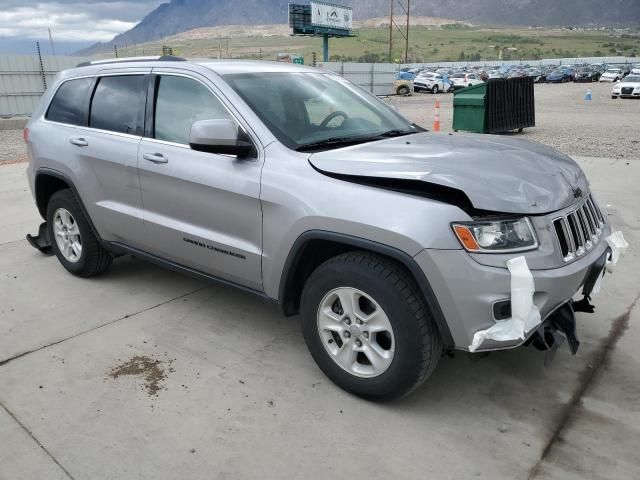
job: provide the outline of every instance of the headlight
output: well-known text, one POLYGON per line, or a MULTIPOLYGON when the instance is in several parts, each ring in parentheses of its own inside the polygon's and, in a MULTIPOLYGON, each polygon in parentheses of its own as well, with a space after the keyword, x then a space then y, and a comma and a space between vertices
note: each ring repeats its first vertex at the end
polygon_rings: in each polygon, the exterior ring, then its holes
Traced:
POLYGON ((510 219, 470 222, 466 223, 455 223, 451 225, 459 241, 467 251, 479 253, 502 253, 532 250, 538 247, 538 242, 531 221, 526 217, 510 219))

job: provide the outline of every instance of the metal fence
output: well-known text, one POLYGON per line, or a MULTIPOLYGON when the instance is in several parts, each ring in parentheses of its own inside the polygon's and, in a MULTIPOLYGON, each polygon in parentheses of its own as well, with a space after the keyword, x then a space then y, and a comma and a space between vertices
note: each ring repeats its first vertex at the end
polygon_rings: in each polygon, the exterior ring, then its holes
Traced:
MULTIPOLYGON (((41 96, 59 71, 72 67, 89 59, 82 57, 50 56, 12 56, 2 55, 0 59, 0 117, 27 116, 31 114, 41 96)), ((326 62, 318 65, 339 74, 377 95, 387 95, 392 93, 397 72, 402 68, 437 67, 476 67, 491 68, 506 65, 514 65, 527 64, 533 66, 592 63, 640 63, 640 58, 618 57, 591 57, 587 58, 571 58, 528 61, 512 61, 446 62, 411 64, 326 62)))
POLYGON ((560 59, 500 61, 452 62, 420 63, 406 64, 376 63, 328 62, 318 63, 319 67, 335 72, 364 88, 377 95, 388 95, 394 93, 394 84, 397 72, 404 68, 452 68, 479 67, 487 69, 507 66, 528 65, 533 67, 556 65, 593 64, 629 64, 640 63, 640 57, 586 57, 582 58, 566 58, 560 59))
POLYGON ((0 117, 25 116, 31 114, 39 99, 46 89, 53 82, 55 75, 60 71, 72 67, 88 59, 84 58, 60 56, 46 56, 40 57, 36 55, 10 56, 3 55, 0 58, 0 117))

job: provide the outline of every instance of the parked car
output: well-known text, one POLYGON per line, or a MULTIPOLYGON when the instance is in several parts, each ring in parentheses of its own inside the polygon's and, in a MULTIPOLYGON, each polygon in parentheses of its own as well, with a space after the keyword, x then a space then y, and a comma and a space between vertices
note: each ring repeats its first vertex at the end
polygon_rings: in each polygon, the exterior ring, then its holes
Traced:
POLYGON ((457 73, 450 77, 454 90, 468 87, 484 83, 483 81, 479 79, 477 75, 473 73, 457 73))
POLYGON ((530 344, 553 353, 564 337, 574 355, 578 349, 573 311, 589 311, 589 294, 624 246, 620 232, 613 235, 579 165, 567 156, 542 145, 515 137, 428 133, 374 96, 332 72, 290 64, 255 61, 189 61, 139 58, 88 63, 60 73, 41 98, 25 129, 29 184, 44 224, 30 242, 41 251, 54 253, 66 271, 83 278, 104 273, 118 256, 129 254, 202 279, 223 282, 278 304, 285 315, 299 314, 304 340, 321 370, 342 389, 369 399, 386 400, 409 394, 430 376, 445 351, 486 352, 530 344), (571 302, 578 290, 586 297, 580 302, 571 302))
POLYGON ((599 82, 616 82, 620 81, 623 77, 623 70, 619 68, 609 68, 600 76, 599 82))
POLYGON ((612 98, 617 99, 618 97, 625 98, 640 98, 640 75, 631 74, 622 79, 622 80, 614 85, 612 92, 612 98))
POLYGON ((581 83, 587 82, 589 83, 598 81, 600 77, 600 73, 593 69, 589 67, 585 67, 580 69, 579 69, 576 75, 575 82, 583 82, 581 83))
POLYGON ((446 76, 441 74, 428 72, 429 73, 423 73, 414 79, 414 91, 419 92, 430 92, 434 94, 443 92, 446 93, 451 89, 451 82, 449 82, 446 76))
POLYGON ((568 82, 572 81, 572 75, 570 71, 565 69, 556 69, 546 76, 545 83, 561 83, 568 82))

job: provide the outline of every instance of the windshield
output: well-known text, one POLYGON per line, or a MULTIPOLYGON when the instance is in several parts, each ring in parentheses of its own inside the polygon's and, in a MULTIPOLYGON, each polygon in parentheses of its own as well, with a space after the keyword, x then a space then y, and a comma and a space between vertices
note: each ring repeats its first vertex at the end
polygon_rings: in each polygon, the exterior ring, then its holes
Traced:
POLYGON ((338 76, 318 73, 302 73, 281 72, 271 73, 229 74, 223 77, 282 143, 292 149, 298 151, 338 147, 348 142, 357 143, 381 139, 385 136, 396 136, 415 133, 422 131, 374 96, 338 76))
POLYGON ((640 76, 628 76, 623 79, 622 78, 622 83, 640 83, 640 76))
POLYGON ((610 69, 605 73, 612 74, 619 74, 621 71, 622 70, 614 69, 610 69))

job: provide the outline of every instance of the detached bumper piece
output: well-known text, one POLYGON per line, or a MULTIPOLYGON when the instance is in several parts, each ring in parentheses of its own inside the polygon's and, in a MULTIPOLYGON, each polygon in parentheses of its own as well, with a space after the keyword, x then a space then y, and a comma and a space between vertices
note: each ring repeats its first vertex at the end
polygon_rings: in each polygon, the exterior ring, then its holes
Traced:
POLYGON ((46 221, 39 226, 37 237, 29 234, 26 235, 26 238, 30 245, 38 250, 42 253, 49 256, 53 254, 51 242, 49 238, 47 226, 46 221))
POLYGON ((599 293, 604 275, 613 271, 620 258, 629 246, 621 232, 617 231, 605 239, 609 248, 590 267, 585 277, 582 291, 583 299, 578 301, 569 300, 554 311, 542 322, 540 313, 533 301, 535 289, 533 276, 528 267, 525 257, 517 257, 506 262, 511 275, 511 317, 504 320, 497 320, 492 327, 476 332, 468 351, 473 353, 488 339, 507 342, 507 341, 522 340, 526 346, 531 344, 540 350, 548 351, 544 365, 550 365, 557 350, 566 340, 572 355, 576 354, 580 344, 576 331, 575 312, 594 313, 596 307, 591 304, 591 296, 599 293), (526 340, 530 332, 534 333, 526 340))

